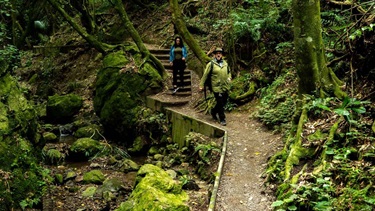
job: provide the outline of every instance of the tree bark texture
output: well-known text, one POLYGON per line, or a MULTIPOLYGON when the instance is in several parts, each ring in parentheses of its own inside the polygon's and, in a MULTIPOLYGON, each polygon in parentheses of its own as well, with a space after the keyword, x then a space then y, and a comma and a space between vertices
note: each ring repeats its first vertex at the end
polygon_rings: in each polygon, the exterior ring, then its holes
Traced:
POLYGON ((295 48, 297 73, 299 77, 299 94, 310 94, 322 97, 334 95, 340 98, 344 97, 346 94, 340 89, 341 81, 336 77, 334 73, 327 65, 322 37, 322 32, 320 14, 320 0, 293 0, 292 8, 294 23, 294 42, 295 48))
MULTIPOLYGON (((198 43, 190 33, 187 28, 183 19, 181 11, 178 4, 178 0, 169 0, 171 12, 172 12, 172 19, 175 26, 177 30, 180 35, 184 40, 184 41, 189 47, 198 59, 202 64, 204 66, 206 66, 204 65, 212 59, 200 48, 200 47, 198 43)), ((200 76, 204 75, 203 74, 203 69, 198 69, 200 70, 193 70, 200 76)))

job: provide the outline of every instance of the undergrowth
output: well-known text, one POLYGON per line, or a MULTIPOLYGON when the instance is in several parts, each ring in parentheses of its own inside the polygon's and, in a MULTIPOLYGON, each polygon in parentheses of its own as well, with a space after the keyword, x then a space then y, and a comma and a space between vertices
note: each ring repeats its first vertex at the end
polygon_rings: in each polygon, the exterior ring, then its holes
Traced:
POLYGON ((305 106, 308 111, 308 120, 303 124, 302 145, 306 149, 314 151, 313 157, 301 160, 292 170, 293 177, 283 181, 282 174, 287 155, 293 150, 292 142, 287 142, 284 150, 274 156, 273 162, 268 165, 267 172, 269 181, 279 183, 276 192, 277 200, 271 205, 277 210, 372 210, 375 205, 375 190, 372 185, 375 172, 374 161, 375 149, 373 145, 375 139, 371 128, 372 124, 370 114, 366 111, 373 106, 366 101, 362 101, 352 98, 346 98, 341 101, 335 98, 317 99, 310 97, 310 101, 305 106))
POLYGON ((296 108, 296 103, 297 95, 295 94, 296 90, 289 84, 295 84, 295 73, 288 72, 276 78, 276 79, 270 86, 266 87, 261 90, 261 99, 258 107, 258 111, 255 116, 268 127, 280 131, 290 128, 289 124, 291 121, 296 108))

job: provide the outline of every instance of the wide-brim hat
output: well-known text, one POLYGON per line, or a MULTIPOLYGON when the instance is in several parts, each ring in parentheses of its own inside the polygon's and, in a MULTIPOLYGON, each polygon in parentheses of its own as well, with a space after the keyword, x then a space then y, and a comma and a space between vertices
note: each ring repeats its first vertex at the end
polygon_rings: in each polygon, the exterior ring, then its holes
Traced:
POLYGON ((218 47, 219 48, 216 48, 213 52, 215 55, 218 51, 219 52, 223 53, 223 49, 218 47))

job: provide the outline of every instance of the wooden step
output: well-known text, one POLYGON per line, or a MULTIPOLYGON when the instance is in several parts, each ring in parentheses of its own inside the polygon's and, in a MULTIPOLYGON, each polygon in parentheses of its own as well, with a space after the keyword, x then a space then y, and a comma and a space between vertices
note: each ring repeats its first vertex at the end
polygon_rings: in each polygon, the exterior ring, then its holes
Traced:
POLYGON ((168 54, 169 56, 170 49, 148 49, 150 53, 155 54, 153 55, 162 54, 168 54))
POLYGON ((165 69, 172 69, 173 67, 173 65, 169 63, 162 63, 162 65, 163 65, 165 69))
MULTIPOLYGON (((184 81, 183 84, 184 87, 191 87, 191 81, 184 81)), ((179 80, 178 81, 179 83, 179 80)), ((190 89, 191 91, 191 88, 190 89)))
MULTIPOLYGON (((173 89, 170 89, 168 93, 169 94, 182 97, 185 96, 191 96, 192 87, 191 86, 191 70, 187 69, 184 70, 183 81, 184 79, 183 85, 184 87, 179 89, 176 93, 173 94, 173 89)), ((173 66, 169 61, 169 55, 170 49, 149 49, 150 53, 152 53, 156 58, 160 60, 160 61, 164 67, 169 73, 173 73, 173 66)), ((177 79, 177 83, 181 80, 177 79)))
POLYGON ((154 54, 154 56, 160 60, 165 60, 169 61, 170 55, 168 54, 154 54))

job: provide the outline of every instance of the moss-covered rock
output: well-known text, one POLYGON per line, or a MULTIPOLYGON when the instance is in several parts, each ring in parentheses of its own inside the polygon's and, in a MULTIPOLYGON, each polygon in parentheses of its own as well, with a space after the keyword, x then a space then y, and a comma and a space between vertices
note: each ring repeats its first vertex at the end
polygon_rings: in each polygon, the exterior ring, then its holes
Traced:
POLYGON ((102 184, 105 179, 104 174, 99 170, 93 170, 89 172, 88 172, 83 175, 83 182, 85 183, 102 184))
POLYGON ((128 151, 131 153, 136 154, 142 152, 142 151, 147 144, 141 136, 139 136, 135 138, 132 144, 132 147, 128 148, 128 151))
POLYGON ((30 200, 38 199, 42 196, 46 181, 43 181, 43 175, 44 170, 40 167, 36 156, 40 154, 40 147, 44 144, 43 140, 37 133, 38 126, 36 113, 34 107, 27 100, 17 82, 7 71, 7 64, 0 64, 0 94, 1 98, 0 107, 0 179, 0 210, 21 209, 20 202, 27 199, 30 200))
POLYGON ((64 181, 68 181, 73 179, 77 177, 77 173, 73 171, 68 171, 65 176, 64 179, 64 181))
POLYGON ((130 159, 125 159, 121 162, 120 171, 121 171, 126 173, 131 171, 135 171, 139 170, 139 168, 138 164, 133 161, 130 159))
POLYGON ((61 153, 59 150, 55 149, 47 149, 43 148, 44 160, 45 158, 46 163, 51 164, 59 164, 65 160, 65 154, 61 153))
POLYGON ((159 153, 159 150, 157 146, 153 146, 149 149, 148 154, 149 155, 154 155, 159 153))
POLYGON ((78 158, 80 157, 89 158, 97 154, 103 150, 105 146, 100 142, 92 139, 90 138, 82 138, 78 139, 72 144, 70 148, 71 156, 78 158))
POLYGON ((163 211, 167 210, 182 211, 188 211, 189 207, 185 203, 187 202, 188 198, 187 194, 181 189, 181 185, 176 181, 171 178, 165 171, 158 167, 150 164, 146 164, 139 169, 137 176, 137 182, 136 186, 128 200, 128 201, 122 203, 118 209, 115 210, 120 211, 125 211, 129 210, 136 211, 146 210, 155 211, 163 211))
POLYGON ((58 184, 62 184, 63 182, 63 175, 61 174, 55 174, 55 182, 58 184))
POLYGON ((99 140, 104 138, 101 135, 102 132, 100 127, 98 125, 92 124, 91 125, 80 127, 82 128, 77 129, 77 130, 74 135, 75 137, 80 138, 89 137, 95 140, 99 140))
POLYGON ((85 197, 93 197, 97 189, 97 187, 91 186, 92 187, 88 187, 82 192, 82 196, 85 197))
POLYGON ((120 190, 123 186, 124 185, 120 178, 109 178, 105 180, 101 186, 97 189, 96 193, 100 196, 107 192, 116 192, 120 190))
POLYGON ((72 121, 74 115, 78 113, 81 108, 83 104, 83 101, 81 97, 74 94, 70 94, 66 95, 61 95, 63 96, 57 95, 50 96, 48 97, 47 106, 47 118, 50 122, 59 123, 67 123, 71 121, 72 121))
POLYGON ((18 134, 24 137, 33 142, 37 141, 36 136, 37 127, 38 127, 36 116, 36 112, 32 105, 28 101, 23 94, 16 81, 8 74, 0 78, 0 94, 1 98, 0 107, 0 136, 9 134, 13 131, 8 129, 16 129, 18 134))
POLYGON ((58 139, 56 135, 52 132, 47 132, 43 133, 43 138, 44 138, 46 142, 54 142, 58 141, 58 139))
POLYGON ((162 88, 162 82, 161 78, 158 74, 157 70, 147 63, 144 63, 138 71, 133 68, 127 68, 127 65, 132 65, 125 55, 127 54, 123 51, 118 51, 108 54, 104 59, 102 69, 98 72, 96 84, 95 83, 96 94, 94 98, 94 105, 95 111, 100 118, 107 136, 115 139, 124 141, 131 144, 135 136, 135 129, 136 123, 139 118, 140 107, 143 103, 142 96, 146 95, 152 90, 157 90, 162 88))

